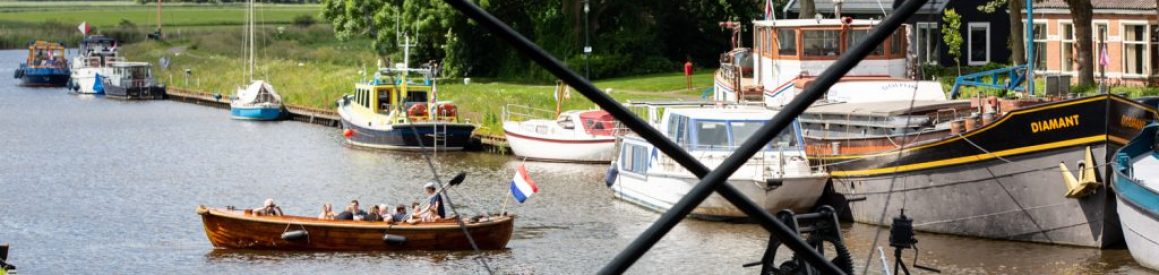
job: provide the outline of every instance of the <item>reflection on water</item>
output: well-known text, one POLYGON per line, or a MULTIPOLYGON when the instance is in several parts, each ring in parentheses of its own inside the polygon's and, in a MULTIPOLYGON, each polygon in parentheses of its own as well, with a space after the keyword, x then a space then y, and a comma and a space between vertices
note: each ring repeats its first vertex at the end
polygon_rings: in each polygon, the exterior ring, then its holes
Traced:
MULTIPOLYGON (((13 78, 0 77, 0 242, 12 243, 11 260, 24 274, 155 273, 170 274, 209 273, 213 274, 294 273, 352 274, 375 273, 482 273, 480 257, 468 252, 396 252, 350 253, 230 251, 212 249, 195 212, 196 205, 256 207, 266 198, 275 198, 287 213, 315 215, 324 202, 341 205, 354 198, 366 205, 407 203, 421 198, 421 185, 432 178, 421 154, 363 150, 344 147, 338 130, 294 122, 257 123, 231 120, 224 110, 168 101, 128 102, 68 94, 64 89, 17 88, 13 78)), ((507 199, 514 168, 522 162, 512 157, 478 153, 439 153, 434 161, 444 179, 462 170, 469 174, 465 183, 451 190, 452 199, 467 213, 508 211, 518 215, 515 235, 506 250, 485 252, 481 258, 503 273, 559 274, 594 273, 657 219, 659 215, 613 199, 602 182, 606 166, 529 162, 525 164, 541 190, 523 205, 507 199)), ((919 233, 922 262, 950 273, 1074 274, 1143 272, 1124 250, 1103 250, 982 240, 919 233)), ((760 259, 769 236, 759 226, 686 220, 676 227, 628 272, 639 274, 725 274, 758 272, 757 268, 743 269, 742 264, 760 259)), ((847 224, 845 231, 858 265, 863 265, 876 227, 847 224)), ((9 75, 23 52, 1 51, 0 75, 9 75)), ((872 272, 880 272, 875 259, 872 272)), ((884 232, 880 245, 887 246, 884 232)))

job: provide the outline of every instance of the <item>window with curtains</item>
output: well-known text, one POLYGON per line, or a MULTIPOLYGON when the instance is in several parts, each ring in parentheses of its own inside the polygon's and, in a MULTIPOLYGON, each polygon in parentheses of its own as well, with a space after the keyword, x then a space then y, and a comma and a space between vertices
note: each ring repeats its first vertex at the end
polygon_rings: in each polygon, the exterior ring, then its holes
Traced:
POLYGON ((1123 65, 1124 73, 1130 75, 1144 75, 1144 65, 1146 61, 1146 50, 1148 42, 1146 39, 1146 33, 1147 25, 1124 24, 1123 41, 1124 48, 1123 57, 1123 65))
POLYGON ((1076 52, 1074 40, 1075 37, 1074 32, 1073 24, 1068 22, 1060 23, 1061 45, 1061 70, 1065 72, 1074 71, 1075 57, 1075 52, 1076 52))

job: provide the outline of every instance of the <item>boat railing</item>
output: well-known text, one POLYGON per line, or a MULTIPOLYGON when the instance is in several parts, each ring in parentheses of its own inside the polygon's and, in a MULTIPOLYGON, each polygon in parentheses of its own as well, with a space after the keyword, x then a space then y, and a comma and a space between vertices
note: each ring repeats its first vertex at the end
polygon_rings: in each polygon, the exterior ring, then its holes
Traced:
MULTIPOLYGON (((779 146, 781 147, 770 148, 758 152, 742 165, 741 169, 749 169, 753 171, 752 175, 765 179, 782 177, 791 174, 801 175, 809 173, 814 170, 808 163, 804 148, 799 146, 779 146), (795 166, 805 165, 805 167, 793 167, 795 166)), ((679 144, 701 162, 710 167, 717 165, 725 160, 738 146, 692 146, 685 144, 679 144)), ((681 166, 672 159, 665 156, 657 156, 657 161, 662 167, 681 170, 681 166)))
POLYGON ((552 120, 556 119, 556 113, 555 111, 536 108, 525 105, 513 104, 508 104, 503 108, 502 121, 524 121, 534 119, 541 119, 552 120))

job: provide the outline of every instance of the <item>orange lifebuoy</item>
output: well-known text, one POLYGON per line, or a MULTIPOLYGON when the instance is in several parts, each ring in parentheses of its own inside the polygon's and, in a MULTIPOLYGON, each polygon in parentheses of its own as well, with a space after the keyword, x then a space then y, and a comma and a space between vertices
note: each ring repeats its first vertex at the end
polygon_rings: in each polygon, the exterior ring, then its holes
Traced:
POLYGON ((407 112, 408 116, 415 117, 422 116, 426 116, 428 112, 427 109, 427 105, 424 103, 418 103, 413 105, 409 108, 407 112))
POLYGON ((457 106, 451 103, 444 103, 438 105, 437 110, 439 116, 446 117, 457 117, 457 106))

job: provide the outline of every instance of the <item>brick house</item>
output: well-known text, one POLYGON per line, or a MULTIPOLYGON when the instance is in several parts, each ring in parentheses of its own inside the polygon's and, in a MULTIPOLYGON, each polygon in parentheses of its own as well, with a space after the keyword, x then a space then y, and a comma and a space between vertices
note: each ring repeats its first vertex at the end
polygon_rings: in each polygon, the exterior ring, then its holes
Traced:
MULTIPOLYGON (((1159 17, 1154 0, 1092 0, 1093 9, 1092 32, 1094 44, 1094 61, 1096 82, 1101 79, 1099 59, 1100 44, 1105 44, 1109 59, 1108 65, 1104 69, 1108 85, 1153 85, 1159 83, 1159 17)), ((1035 24, 1033 41, 1036 47, 1036 71, 1040 73, 1066 74, 1077 75, 1078 65, 1076 58, 1075 34, 1073 20, 1066 3, 1061 0, 1048 0, 1034 5, 1035 24)), ((1078 81, 1076 76, 1072 81, 1078 81)))

